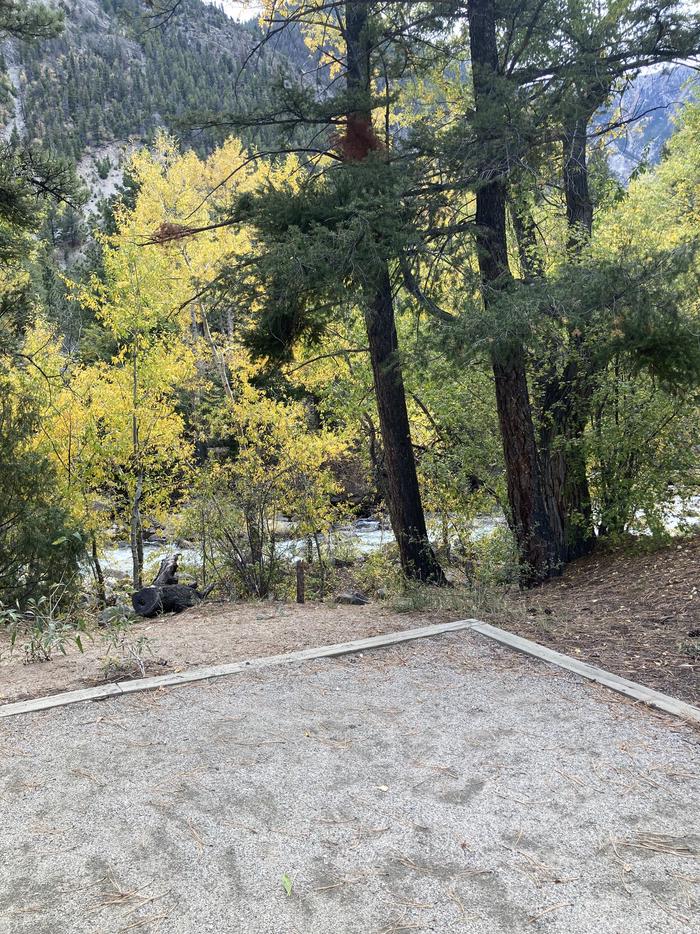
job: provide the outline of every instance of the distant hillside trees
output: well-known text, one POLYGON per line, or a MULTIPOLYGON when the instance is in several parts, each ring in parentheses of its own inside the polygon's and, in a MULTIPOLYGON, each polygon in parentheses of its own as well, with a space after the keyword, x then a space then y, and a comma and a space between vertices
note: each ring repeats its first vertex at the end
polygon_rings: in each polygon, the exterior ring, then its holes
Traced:
MULTIPOLYGON (((299 42, 279 42, 256 60, 256 67, 239 79, 241 64, 259 37, 254 24, 242 25, 230 20, 219 10, 195 0, 186 0, 166 27, 154 28, 143 16, 143 5, 136 0, 92 0, 91 4, 73 3, 68 6, 65 31, 59 36, 21 50, 23 111, 29 140, 78 161, 87 147, 133 138, 148 142, 159 127, 175 131, 184 145, 204 156, 227 137, 226 128, 210 125, 212 115, 246 106, 262 106, 273 92, 280 61, 285 63, 287 54, 300 55, 299 42)), ((261 141, 261 133, 250 132, 248 141, 261 141)))

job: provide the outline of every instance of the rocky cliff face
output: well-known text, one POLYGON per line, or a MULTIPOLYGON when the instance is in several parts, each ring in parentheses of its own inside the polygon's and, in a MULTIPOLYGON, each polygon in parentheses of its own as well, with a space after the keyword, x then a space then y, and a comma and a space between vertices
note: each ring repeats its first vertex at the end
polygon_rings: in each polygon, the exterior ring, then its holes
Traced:
POLYGON ((637 167, 644 163, 655 164, 661 157, 664 145, 675 129, 674 118, 685 103, 698 96, 698 83, 696 71, 686 66, 674 65, 649 70, 639 76, 626 87, 616 107, 608 109, 606 118, 622 123, 609 147, 609 165, 621 181, 626 182, 637 167))

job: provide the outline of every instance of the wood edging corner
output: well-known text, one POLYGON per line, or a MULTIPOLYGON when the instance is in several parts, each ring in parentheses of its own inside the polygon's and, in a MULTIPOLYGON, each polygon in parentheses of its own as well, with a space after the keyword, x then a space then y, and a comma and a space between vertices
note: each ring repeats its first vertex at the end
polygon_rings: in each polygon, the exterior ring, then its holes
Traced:
POLYGON ((89 701, 93 701, 224 677, 244 672, 309 660, 334 657, 459 631, 470 631, 537 659, 561 668, 663 712, 700 724, 700 709, 692 705, 543 646, 533 641, 513 634, 503 629, 475 619, 466 619, 453 622, 438 624, 325 646, 308 648, 281 655, 259 657, 232 663, 192 669, 176 673, 115 683, 7 704, 0 707, 0 719, 89 701))
POLYGON ((621 677, 607 671, 541 645, 533 641, 513 634, 508 631, 484 622, 476 621, 469 627, 472 631, 525 654, 562 668, 640 702, 669 714, 700 724, 700 708, 640 684, 621 677))

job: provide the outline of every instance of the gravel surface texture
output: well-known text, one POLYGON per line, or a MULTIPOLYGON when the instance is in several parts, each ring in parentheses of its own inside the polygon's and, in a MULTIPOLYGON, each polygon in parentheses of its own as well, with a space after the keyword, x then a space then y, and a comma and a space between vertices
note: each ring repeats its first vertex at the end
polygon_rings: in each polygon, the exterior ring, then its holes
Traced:
POLYGON ((429 932, 475 934, 545 931, 567 934, 672 934, 700 929, 699 733, 679 722, 647 712, 588 682, 487 643, 470 632, 331 660, 313 661, 171 690, 79 705, 1 721, 0 934, 151 934, 313 934, 429 932))
MULTIPOLYGON (((362 638, 459 618, 459 614, 400 614, 375 604, 360 607, 323 604, 261 603, 208 603, 176 615, 171 614, 131 624, 127 640, 133 645, 144 636, 150 651, 144 655, 147 676, 155 676, 192 668, 291 652, 299 649, 362 638)), ((25 664, 19 642, 12 654, 9 635, 0 627, 0 704, 89 687, 116 680, 127 680, 130 670, 118 670, 106 676, 105 665, 107 655, 120 655, 106 642, 106 630, 98 630, 83 640, 81 653, 74 645, 65 646, 66 654, 55 651, 49 664, 25 664)), ((133 668, 130 676, 141 677, 133 668)))

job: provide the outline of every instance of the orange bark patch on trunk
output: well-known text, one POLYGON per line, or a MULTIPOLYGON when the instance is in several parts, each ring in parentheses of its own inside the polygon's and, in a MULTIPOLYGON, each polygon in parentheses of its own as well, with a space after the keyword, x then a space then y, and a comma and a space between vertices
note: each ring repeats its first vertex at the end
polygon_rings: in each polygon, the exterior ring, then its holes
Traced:
POLYGON ((344 160, 348 162, 359 162, 364 160, 370 152, 380 150, 385 147, 376 135, 370 119, 365 114, 352 114, 347 117, 346 131, 335 138, 335 147, 344 160))

